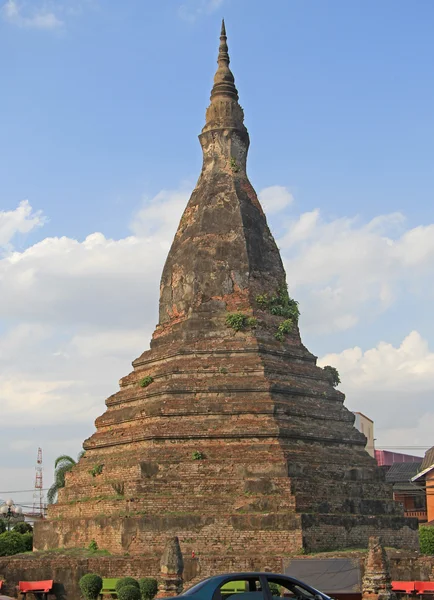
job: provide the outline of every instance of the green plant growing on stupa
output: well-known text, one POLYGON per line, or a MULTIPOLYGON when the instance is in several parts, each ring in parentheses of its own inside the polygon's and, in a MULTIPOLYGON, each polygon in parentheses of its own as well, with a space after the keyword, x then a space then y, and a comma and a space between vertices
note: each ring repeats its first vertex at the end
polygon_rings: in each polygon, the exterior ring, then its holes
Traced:
POLYGON ((293 299, 289 296, 286 283, 281 283, 273 294, 269 295, 268 293, 257 295, 255 299, 257 304, 262 310, 267 311, 272 315, 285 317, 287 319, 292 319, 295 324, 297 325, 300 314, 297 301, 293 299))
POLYGON ((236 173, 240 171, 240 167, 234 157, 231 157, 230 160, 230 166, 232 171, 236 173))
POLYGON ((99 475, 103 472, 103 469, 104 465, 102 464, 97 464, 89 470, 89 473, 93 476, 91 477, 95 477, 99 475))
POLYGON ((205 459, 205 454, 197 450, 192 453, 192 459, 195 460, 201 460, 205 459))
POLYGON ((292 319, 288 318, 281 323, 279 324, 278 329, 275 335, 276 339, 280 341, 284 341, 284 336, 292 331, 294 324, 292 319))
POLYGON ((226 326, 230 327, 236 331, 240 331, 245 329, 248 327, 255 327, 257 323, 257 319, 240 312, 230 313, 226 316, 226 326))
POLYGON ((149 376, 146 376, 140 380, 139 385, 142 387, 148 387, 154 381, 153 377, 148 375, 149 376))
POLYGON ((334 367, 329 365, 322 367, 333 386, 334 387, 335 387, 341 383, 341 382, 338 370, 334 367))

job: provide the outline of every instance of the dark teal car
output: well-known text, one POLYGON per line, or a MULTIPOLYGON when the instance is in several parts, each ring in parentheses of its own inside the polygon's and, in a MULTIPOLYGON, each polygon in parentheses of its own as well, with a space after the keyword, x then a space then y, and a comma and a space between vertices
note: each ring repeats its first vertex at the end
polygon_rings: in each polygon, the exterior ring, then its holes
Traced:
POLYGON ((276 596, 298 600, 331 600, 329 596, 294 578, 288 576, 266 572, 261 573, 253 572, 235 573, 219 575, 207 578, 184 592, 179 596, 189 596, 189 600, 237 600, 276 600, 276 596))

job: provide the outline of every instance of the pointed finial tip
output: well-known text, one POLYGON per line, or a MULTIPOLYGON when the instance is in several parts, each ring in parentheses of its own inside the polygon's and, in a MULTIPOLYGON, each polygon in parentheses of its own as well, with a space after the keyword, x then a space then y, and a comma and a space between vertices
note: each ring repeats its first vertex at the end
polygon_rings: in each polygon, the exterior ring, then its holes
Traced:
POLYGON ((221 36, 226 36, 225 22, 223 18, 222 20, 221 32, 221 36))

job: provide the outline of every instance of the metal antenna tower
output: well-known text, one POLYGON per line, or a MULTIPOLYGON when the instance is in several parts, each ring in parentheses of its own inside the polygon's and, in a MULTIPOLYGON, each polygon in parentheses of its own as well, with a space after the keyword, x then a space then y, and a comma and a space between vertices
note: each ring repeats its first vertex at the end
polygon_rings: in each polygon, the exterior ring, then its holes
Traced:
POLYGON ((36 465, 35 468, 35 483, 33 497, 33 515, 37 516, 44 517, 43 487, 43 472, 42 453, 42 449, 38 448, 36 465))

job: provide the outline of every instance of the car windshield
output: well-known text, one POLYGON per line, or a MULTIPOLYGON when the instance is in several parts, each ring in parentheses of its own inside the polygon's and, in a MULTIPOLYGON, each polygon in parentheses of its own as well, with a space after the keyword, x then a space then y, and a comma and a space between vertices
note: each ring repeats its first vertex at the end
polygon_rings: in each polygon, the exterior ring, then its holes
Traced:
POLYGON ((326 598, 327 596, 322 594, 313 588, 309 588, 298 582, 292 581, 285 578, 277 578, 267 577, 271 594, 274 596, 281 596, 285 598, 290 598, 294 600, 315 600, 318 596, 326 598))

